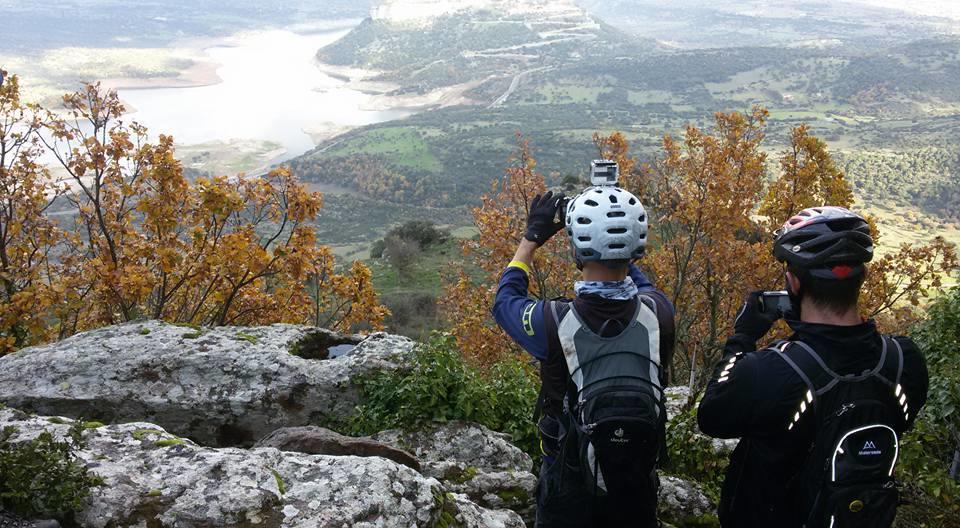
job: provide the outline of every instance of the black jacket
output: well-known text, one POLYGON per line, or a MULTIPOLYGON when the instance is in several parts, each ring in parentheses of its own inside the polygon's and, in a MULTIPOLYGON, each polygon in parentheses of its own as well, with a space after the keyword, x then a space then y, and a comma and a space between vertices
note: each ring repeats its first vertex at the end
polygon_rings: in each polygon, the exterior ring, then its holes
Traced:
MULTIPOLYGON (((807 388, 804 382, 776 352, 766 350, 754 351, 755 345, 748 336, 736 335, 727 340, 723 358, 717 366, 698 409, 698 424, 704 433, 713 437, 741 439, 732 456, 723 487, 719 514, 722 526, 741 528, 776 526, 780 528, 800 526, 800 520, 789 512, 787 482, 798 473, 813 439, 814 413, 808 413, 792 431, 787 429, 807 388)), ((803 341, 817 351, 831 369, 842 375, 862 372, 875 366, 880 359, 882 339, 873 321, 850 327, 787 321, 794 332, 790 339, 803 341)), ((911 405, 908 429, 926 400, 928 385, 928 372, 922 355, 910 338, 896 336, 903 349, 904 361, 901 383, 911 405)))

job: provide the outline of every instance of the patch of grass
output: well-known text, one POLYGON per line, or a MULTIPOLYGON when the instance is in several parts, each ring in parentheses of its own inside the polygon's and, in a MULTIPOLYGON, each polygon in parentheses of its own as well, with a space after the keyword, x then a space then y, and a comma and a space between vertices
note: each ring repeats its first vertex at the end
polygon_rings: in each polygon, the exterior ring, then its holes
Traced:
POLYGON ((235 336, 235 338, 246 341, 252 344, 258 344, 258 337, 253 335, 242 332, 238 332, 235 336))
POLYGON ((88 422, 83 422, 83 425, 84 429, 90 430, 95 429, 102 427, 103 427, 107 424, 97 421, 86 421, 88 422))
POLYGON ((147 335, 151 333, 151 329, 147 327, 143 327, 139 330, 139 334, 142 335, 147 335))
POLYGON ((203 333, 202 331, 195 331, 197 332, 192 332, 184 334, 181 336, 185 339, 195 339, 200 337, 204 334, 203 333))
POLYGON ((167 447, 179 445, 185 445, 185 440, 178 438, 165 438, 167 439, 162 439, 155 442, 155 445, 159 447, 167 447))
POLYGON ((162 435, 163 431, 156 429, 137 429, 130 434, 135 440, 142 441, 146 435, 150 434, 157 435, 162 435))
POLYGON ((286 492, 286 486, 284 480, 278 471, 272 468, 268 468, 273 475, 277 485, 279 491, 282 497, 286 492))

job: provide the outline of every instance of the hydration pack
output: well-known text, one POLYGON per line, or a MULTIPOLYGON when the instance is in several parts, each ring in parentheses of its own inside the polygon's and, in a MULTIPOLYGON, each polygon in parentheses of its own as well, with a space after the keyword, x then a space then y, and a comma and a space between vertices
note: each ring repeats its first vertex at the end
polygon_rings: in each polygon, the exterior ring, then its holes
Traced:
POLYGON ((785 343, 779 347, 779 356, 803 379, 808 389, 786 428, 793 431, 806 412, 815 413, 815 437, 801 471, 789 487, 796 500, 798 515, 806 528, 886 528, 892 525, 900 501, 897 485, 893 475, 899 452, 899 437, 906 427, 910 411, 909 403, 900 383, 903 364, 903 350, 896 340, 884 336, 880 360, 874 368, 855 375, 840 375, 830 369, 816 352, 803 342, 796 341, 785 343))
POLYGON ((665 449, 665 431, 666 415, 663 389, 660 385, 660 335, 655 302, 641 294, 638 298, 636 311, 626 328, 614 337, 603 337, 590 330, 572 304, 561 320, 558 316, 556 300, 550 303, 571 382, 568 389, 565 407, 570 426, 563 443, 565 451, 570 445, 577 449, 581 473, 586 480, 586 488, 596 495, 626 495, 638 489, 650 489, 658 458, 665 449))

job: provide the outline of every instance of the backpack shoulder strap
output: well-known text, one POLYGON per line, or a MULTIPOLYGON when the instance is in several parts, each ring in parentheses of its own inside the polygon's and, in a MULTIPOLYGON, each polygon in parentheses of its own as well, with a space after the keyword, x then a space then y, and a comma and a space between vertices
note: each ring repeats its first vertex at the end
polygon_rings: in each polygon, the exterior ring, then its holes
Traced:
POLYGON ((808 389, 800 402, 787 427, 788 432, 799 423, 802 416, 811 408, 819 415, 820 411, 819 397, 830 390, 839 382, 839 378, 827 367, 820 356, 808 345, 800 341, 787 341, 779 343, 775 350, 777 354, 801 379, 808 389), (817 380, 822 378, 825 373, 827 381, 822 387, 817 384, 817 380), (802 356, 798 354, 791 354, 792 350, 799 350, 803 352, 802 356))
POLYGON ((874 375, 886 384, 892 387, 898 386, 901 380, 904 362, 902 346, 896 339, 890 336, 882 335, 883 349, 888 352, 891 348, 897 352, 895 354, 887 353, 883 356, 880 369, 874 375), (892 343, 892 348, 888 345, 892 343))
POLYGON ((792 368, 810 390, 814 399, 828 391, 839 382, 838 376, 828 368, 822 358, 808 345, 801 341, 787 341, 781 343, 774 349, 778 351, 778 356, 792 368), (790 352, 798 349, 805 353, 803 357, 808 357, 815 362, 816 367, 812 366, 810 361, 803 360, 790 352), (815 381, 820 378, 823 373, 827 374, 829 381, 821 386, 817 385, 815 381))

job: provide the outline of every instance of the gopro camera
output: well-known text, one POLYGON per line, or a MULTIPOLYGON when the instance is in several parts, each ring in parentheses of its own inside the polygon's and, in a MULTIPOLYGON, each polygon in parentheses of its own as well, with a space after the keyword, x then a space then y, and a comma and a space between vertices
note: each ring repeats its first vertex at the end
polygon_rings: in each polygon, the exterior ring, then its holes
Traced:
POLYGON ((591 175, 590 180, 592 185, 597 186, 614 186, 618 185, 619 169, 617 162, 608 160, 595 160, 591 162, 591 175))
POLYGON ((793 308, 787 291, 780 291, 766 291, 761 293, 759 300, 759 306, 761 311, 766 314, 782 316, 793 308))

